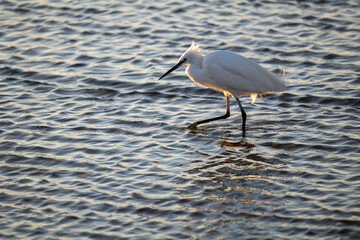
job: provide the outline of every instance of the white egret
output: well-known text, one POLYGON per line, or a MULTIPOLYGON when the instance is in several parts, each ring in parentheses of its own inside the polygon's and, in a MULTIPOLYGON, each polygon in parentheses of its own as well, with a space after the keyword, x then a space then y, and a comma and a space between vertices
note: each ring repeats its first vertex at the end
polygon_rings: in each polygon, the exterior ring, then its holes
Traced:
POLYGON ((190 47, 179 59, 178 63, 159 78, 159 80, 163 78, 178 68, 187 65, 186 72, 189 78, 195 83, 212 89, 216 91, 221 92, 226 96, 226 111, 225 115, 195 122, 190 125, 189 128, 195 128, 197 125, 221 119, 227 119, 230 115, 229 96, 233 96, 236 100, 242 115, 242 130, 245 134, 246 113, 238 97, 240 95, 250 95, 253 104, 256 99, 257 95, 262 95, 274 92, 279 92, 284 91, 286 87, 284 81, 254 62, 238 54, 228 51, 214 51, 204 56, 199 46, 194 41, 190 47))

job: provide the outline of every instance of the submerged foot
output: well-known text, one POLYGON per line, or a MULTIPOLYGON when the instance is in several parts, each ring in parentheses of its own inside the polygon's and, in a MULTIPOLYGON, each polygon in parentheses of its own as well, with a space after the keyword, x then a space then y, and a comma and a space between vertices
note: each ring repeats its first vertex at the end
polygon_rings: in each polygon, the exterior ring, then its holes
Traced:
POLYGON ((196 129, 198 124, 199 123, 195 122, 193 123, 186 128, 190 129, 196 129))
POLYGON ((242 137, 246 137, 245 129, 243 129, 242 132, 242 137))

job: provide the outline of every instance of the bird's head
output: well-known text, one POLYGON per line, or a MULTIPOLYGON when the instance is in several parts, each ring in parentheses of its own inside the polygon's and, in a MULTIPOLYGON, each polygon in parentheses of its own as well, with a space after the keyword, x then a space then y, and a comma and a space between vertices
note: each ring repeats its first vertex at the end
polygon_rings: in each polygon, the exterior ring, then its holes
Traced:
POLYGON ((194 41, 193 41, 191 45, 182 55, 179 59, 178 63, 169 70, 158 79, 160 80, 175 70, 183 66, 188 65, 194 63, 199 56, 202 56, 201 50, 198 44, 197 46, 194 41))

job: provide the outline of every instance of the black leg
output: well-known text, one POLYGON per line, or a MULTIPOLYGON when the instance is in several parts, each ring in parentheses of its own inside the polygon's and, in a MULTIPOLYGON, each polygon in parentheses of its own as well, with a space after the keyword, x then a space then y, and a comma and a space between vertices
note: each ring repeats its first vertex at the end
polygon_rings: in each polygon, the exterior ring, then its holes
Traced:
POLYGON ((201 124, 222 119, 225 119, 229 117, 230 115, 230 111, 229 96, 226 96, 226 111, 225 115, 224 115, 217 117, 212 118, 199 121, 193 123, 187 128, 193 129, 191 128, 196 128, 196 126, 201 124))
POLYGON ((237 96, 234 96, 234 97, 236 100, 238 104, 241 111, 242 117, 242 126, 243 134, 245 134, 245 129, 246 117, 246 113, 243 107, 242 106, 240 101, 237 96))

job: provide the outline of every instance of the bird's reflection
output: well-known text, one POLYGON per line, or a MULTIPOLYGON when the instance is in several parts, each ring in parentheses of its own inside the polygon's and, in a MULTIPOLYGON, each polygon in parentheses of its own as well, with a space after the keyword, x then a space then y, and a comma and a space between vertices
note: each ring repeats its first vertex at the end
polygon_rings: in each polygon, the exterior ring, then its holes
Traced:
POLYGON ((253 144, 245 140, 247 139, 243 138, 239 141, 234 141, 224 138, 226 139, 223 139, 219 142, 222 147, 235 147, 244 148, 242 149, 250 151, 255 148, 257 147, 253 144))
POLYGON ((186 172, 193 175, 193 183, 204 190, 205 198, 225 202, 232 201, 230 202, 239 201, 253 206, 262 204, 261 200, 264 196, 268 197, 274 195, 270 192, 273 187, 273 183, 267 172, 268 166, 274 162, 270 161, 256 153, 257 146, 246 138, 240 138, 232 136, 228 137, 219 137, 219 144, 224 150, 219 154, 210 156, 206 159, 197 160, 193 162, 195 166, 186 172))

